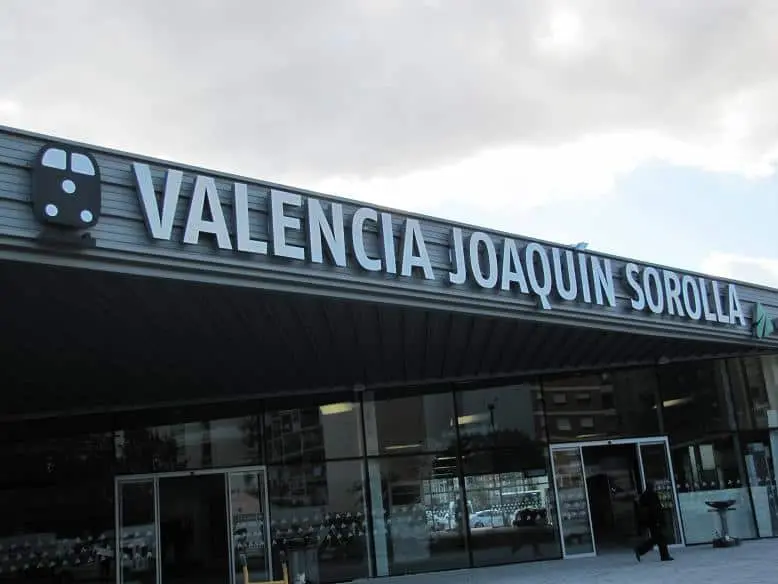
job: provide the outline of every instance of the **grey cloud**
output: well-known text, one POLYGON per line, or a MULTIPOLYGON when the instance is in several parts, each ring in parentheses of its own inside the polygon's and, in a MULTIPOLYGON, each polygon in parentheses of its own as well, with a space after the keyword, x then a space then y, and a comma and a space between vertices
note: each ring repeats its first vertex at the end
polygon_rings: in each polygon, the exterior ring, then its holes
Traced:
POLYGON ((268 178, 292 175, 314 180, 326 175, 388 176, 454 160, 486 148, 510 144, 556 144, 593 132, 651 128, 663 130, 680 139, 715 140, 712 124, 725 104, 747 90, 761 121, 749 144, 755 155, 778 144, 778 79, 774 73, 778 47, 773 37, 778 24, 775 0, 652 0, 582 0, 570 3, 582 16, 587 48, 571 58, 559 58, 540 51, 534 39, 546 28, 552 2, 460 0, 433 3, 416 0, 243 2, 236 0, 209 1, 99 0, 46 3, 6 0, 0 28, 0 97, 23 103, 23 122, 32 128, 145 152, 157 153, 268 178))

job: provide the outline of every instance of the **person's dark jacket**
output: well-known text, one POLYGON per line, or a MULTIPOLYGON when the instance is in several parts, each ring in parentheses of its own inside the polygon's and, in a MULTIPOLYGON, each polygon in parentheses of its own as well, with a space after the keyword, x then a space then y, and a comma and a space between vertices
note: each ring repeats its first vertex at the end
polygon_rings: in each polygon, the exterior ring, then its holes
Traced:
POLYGON ((652 489, 646 489, 641 495, 639 499, 639 506, 641 522, 644 527, 648 528, 661 526, 664 521, 664 516, 660 499, 657 493, 652 489))

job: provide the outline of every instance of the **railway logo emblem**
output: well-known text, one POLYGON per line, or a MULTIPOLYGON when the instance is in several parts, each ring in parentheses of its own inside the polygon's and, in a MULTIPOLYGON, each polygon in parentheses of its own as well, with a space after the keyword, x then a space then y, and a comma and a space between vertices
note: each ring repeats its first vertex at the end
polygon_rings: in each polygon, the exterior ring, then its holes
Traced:
POLYGON ((33 212, 40 222, 73 229, 93 227, 99 219, 101 208, 101 185, 98 165, 92 154, 71 146, 59 144, 46 144, 39 152, 34 162, 32 174, 32 194, 33 212))

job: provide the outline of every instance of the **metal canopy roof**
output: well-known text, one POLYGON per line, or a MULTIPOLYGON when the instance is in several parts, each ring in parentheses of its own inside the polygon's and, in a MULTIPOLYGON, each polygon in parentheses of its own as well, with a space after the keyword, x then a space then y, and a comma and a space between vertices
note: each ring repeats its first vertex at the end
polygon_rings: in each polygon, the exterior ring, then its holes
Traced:
POLYGON ((3 301, 0 305, 0 349, 3 353, 1 416, 132 407, 188 400, 220 400, 240 397, 349 388, 359 385, 378 388, 413 383, 482 379, 542 372, 590 369, 608 366, 655 363, 661 358, 676 360, 756 352, 755 346, 634 334, 486 316, 297 294, 284 294, 241 288, 8 261, 0 263, 3 301))

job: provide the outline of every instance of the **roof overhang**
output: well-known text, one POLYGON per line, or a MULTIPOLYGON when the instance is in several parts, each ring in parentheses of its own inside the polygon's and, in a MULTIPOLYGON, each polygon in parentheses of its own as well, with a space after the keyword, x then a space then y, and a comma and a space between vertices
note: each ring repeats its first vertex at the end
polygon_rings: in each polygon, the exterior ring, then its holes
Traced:
POLYGON ((575 371, 755 353, 761 348, 742 344, 603 330, 386 303, 328 298, 320 295, 281 293, 80 269, 60 268, 25 262, 1 262, 0 281, 4 282, 3 302, 0 306, 0 343, 5 365, 0 376, 4 390, 1 412, 5 416, 131 408, 169 403, 220 401, 286 394, 474 381, 492 382, 541 373, 575 371))
POLYGON ((2 342, 7 360, 5 380, 31 388, 27 397, 12 390, 1 406, 6 411, 122 406, 171 399, 205 399, 302 391, 508 377, 518 375, 778 350, 772 319, 778 314, 778 291, 403 212, 293 188, 0 127, 0 281, 3 285, 2 342), (89 223, 77 228, 79 207, 58 190, 68 172, 70 195, 86 192, 89 223), (78 155, 80 167, 96 171, 91 177, 73 174, 78 155), (47 162, 64 166, 52 175, 47 162))

